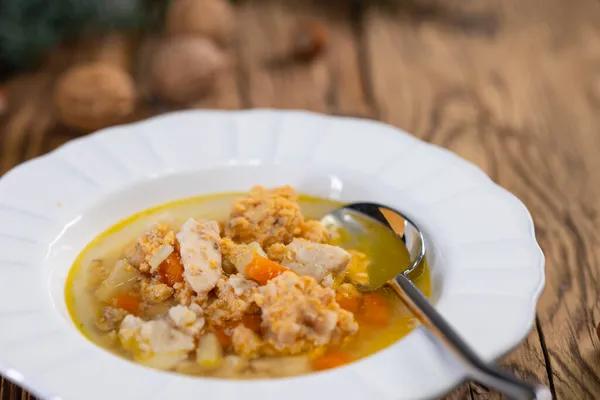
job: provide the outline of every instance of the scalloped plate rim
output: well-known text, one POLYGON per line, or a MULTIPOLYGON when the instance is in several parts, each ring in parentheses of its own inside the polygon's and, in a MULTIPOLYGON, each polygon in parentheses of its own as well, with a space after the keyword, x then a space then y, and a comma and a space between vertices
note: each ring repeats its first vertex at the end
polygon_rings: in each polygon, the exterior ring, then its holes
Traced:
MULTIPOLYGON (((433 144, 423 142, 407 133, 403 130, 381 122, 361 118, 332 116, 300 110, 253 109, 249 110, 229 111, 225 110, 189 110, 173 112, 156 116, 137 122, 115 126, 97 131, 86 136, 73 139, 46 154, 27 161, 11 169, 0 178, 0 188, 8 176, 24 173, 51 158, 68 147, 76 147, 87 141, 93 140, 101 135, 112 133, 125 129, 136 130, 159 120, 171 119, 175 120, 182 115, 219 114, 223 116, 258 113, 287 114, 302 117, 312 117, 317 116, 324 119, 338 119, 351 122, 356 121, 366 122, 376 127, 384 127, 388 130, 392 130, 433 149, 440 150, 452 159, 452 162, 463 168, 469 168, 477 172, 487 179, 489 186, 500 193, 512 196, 524 209, 526 214, 530 238, 535 246, 537 257, 536 263, 540 274, 539 283, 527 294, 531 306, 527 311, 529 324, 528 329, 521 332, 519 340, 508 348, 499 350, 497 355, 492 356, 494 360, 508 353, 518 346, 528 335, 535 324, 535 311, 545 284, 545 257, 536 239, 534 223, 530 213, 526 206, 510 192, 493 182, 479 167, 448 150, 433 144)), ((16 379, 10 371, 10 368, 0 364, 0 369, 4 374, 8 373, 7 379, 12 380, 38 396, 43 396, 42 390, 33 381, 16 379)), ((434 395, 438 395, 447 392, 443 391, 434 395)), ((144 135, 141 131, 139 134, 144 135)))

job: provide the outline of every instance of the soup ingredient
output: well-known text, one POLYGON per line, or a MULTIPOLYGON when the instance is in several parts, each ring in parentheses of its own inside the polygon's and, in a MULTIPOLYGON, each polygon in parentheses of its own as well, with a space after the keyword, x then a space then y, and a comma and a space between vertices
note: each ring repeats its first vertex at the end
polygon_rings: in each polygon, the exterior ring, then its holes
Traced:
POLYGON ((223 349, 227 349, 231 347, 232 343, 231 332, 231 328, 229 327, 225 327, 227 328, 216 328, 215 330, 215 334, 219 342, 223 349))
POLYGON ((227 238, 223 238, 221 241, 221 249, 223 261, 223 269, 228 271, 230 273, 238 272, 243 273, 254 257, 255 253, 263 257, 268 257, 258 243, 254 242, 247 244, 238 244, 227 238))
POLYGON ((137 314, 138 309, 139 305, 139 301, 138 297, 127 294, 117 296, 114 300, 114 304, 115 308, 124 310, 132 314, 137 314))
POLYGON ((174 293, 174 289, 171 287, 150 277, 145 276, 141 278, 140 285, 140 292, 142 297, 144 301, 150 304, 157 304, 161 303, 170 297, 174 293))
POLYGON ((242 319, 241 323, 247 328, 258 334, 262 333, 261 332, 261 327, 262 319, 260 315, 245 315, 242 319))
POLYGON ((151 258, 148 263, 152 272, 156 271, 158 267, 172 255, 174 251, 174 247, 169 244, 163 244, 151 258))
POLYGON ((366 255, 364 253, 354 250, 349 250, 351 258, 347 271, 347 277, 353 284, 358 285, 366 285, 369 283, 368 266, 370 262, 366 255))
POLYGON ((167 284, 172 287, 176 284, 182 282, 183 278, 184 268, 181 262, 181 256, 177 253, 171 253, 159 266, 158 272, 161 278, 161 281, 167 284))
POLYGON ((205 310, 205 314, 212 324, 218 326, 224 326, 233 321, 238 321, 242 319, 246 313, 250 311, 253 302, 252 300, 257 284, 247 279, 240 275, 233 275, 227 278, 220 278, 217 283, 216 294, 216 298, 209 303, 205 310))
POLYGON ((303 239, 295 239, 293 242, 286 246, 286 250, 282 261, 282 265, 293 270, 299 274, 305 276, 310 276, 314 278, 319 282, 323 281, 326 275, 331 274, 336 277, 343 275, 350 260, 350 254, 340 247, 311 242, 303 239))
POLYGON ((56 86, 54 97, 54 102, 60 121, 69 127, 84 131, 93 131, 122 122, 135 111, 136 93, 133 80, 122 68, 102 63, 91 63, 73 67, 65 72, 59 79, 56 86))
POLYGON ((335 368, 349 363, 353 360, 348 354, 339 352, 334 353, 327 353, 323 355, 316 358, 313 362, 313 369, 318 371, 330 369, 335 368))
POLYGON ((121 260, 116 262, 116 263, 106 280, 103 281, 95 293, 95 297, 102 302, 108 302, 113 298, 121 294, 129 292, 132 288, 139 276, 139 272, 134 268, 125 260, 121 260))
POLYGON ((300 237, 313 242, 324 243, 329 242, 329 233, 321 223, 320 221, 312 220, 305 220, 302 226, 302 231, 300 237))
POLYGON ((204 296, 216 286, 217 281, 221 276, 222 272, 221 265, 220 238, 219 227, 215 221, 199 222, 193 219, 189 219, 182 227, 180 232, 176 235, 180 248, 182 261, 184 268, 184 278, 193 290, 200 296, 204 296))
POLYGON ((357 313, 359 311, 362 301, 362 295, 353 284, 345 283, 338 288, 336 295, 336 300, 339 305, 344 309, 353 313, 357 313))
POLYGON ((171 308, 168 313, 169 320, 176 328, 190 336, 197 338, 204 328, 205 322, 204 318, 202 316, 202 309, 196 305, 196 311, 194 311, 193 307, 187 307, 182 305, 178 305, 171 308))
POLYGON ((176 366, 180 362, 187 359, 188 353, 195 348, 194 340, 189 336, 171 327, 167 321, 161 320, 144 321, 140 318, 128 314, 123 320, 120 327, 118 335, 120 342, 124 348, 130 352, 136 361, 149 366, 161 369, 170 369, 176 366))
POLYGON ((250 263, 245 268, 245 275, 259 284, 264 285, 270 280, 280 275, 289 269, 281 265, 255 253, 250 263))
POLYGON ((358 318, 362 321, 379 327, 386 326, 391 321, 391 306, 388 299, 386 299, 383 295, 376 293, 372 293, 363 296, 363 300, 358 318))
POLYGON ((247 327, 243 324, 239 324, 234 330, 231 338, 234 351, 238 354, 248 359, 258 356, 260 350, 263 343, 258 335, 252 330, 247 327))
POLYGON ((239 320, 230 319, 225 322, 221 321, 221 326, 215 329, 216 334, 222 347, 226 349, 230 348, 232 345, 232 336, 234 331, 238 326, 242 325, 258 335, 262 334, 261 324, 262 320, 260 315, 252 314, 246 314, 239 320))
POLYGON ((109 306, 107 306, 102 308, 102 313, 96 321, 96 327, 100 330, 104 332, 108 332, 113 330, 117 328, 120 323, 125 317, 129 313, 124 309, 120 308, 116 308, 109 306))
POLYGON ((296 237, 306 237, 318 242, 326 242, 328 238, 327 232, 321 224, 307 223, 302 215, 298 201, 298 196, 294 189, 289 186, 268 190, 261 186, 254 186, 247 196, 234 202, 230 216, 225 226, 225 235, 235 242, 247 243, 256 242, 264 249, 276 243, 288 244, 296 237))
MULTIPOLYGON (((386 346, 412 328, 411 321, 395 309, 400 306, 384 289, 367 295, 360 294, 354 282, 370 259, 360 253, 308 239, 307 232, 319 233, 323 228, 317 220, 307 220, 300 212, 298 224, 284 225, 295 231, 286 233, 291 242, 274 242, 264 251, 259 241, 262 235, 281 232, 278 223, 267 223, 252 233, 255 241, 237 242, 230 237, 220 237, 226 230, 226 223, 189 219, 189 215, 207 215, 195 205, 171 208, 168 217, 164 217, 164 208, 132 218, 133 225, 114 239, 123 246, 116 254, 110 236, 100 238, 84 260, 90 260, 86 271, 78 279, 80 286, 74 294, 87 292, 88 296, 67 297, 83 318, 80 323, 95 342, 134 361, 159 368, 197 375, 226 378, 263 378, 286 376, 335 367, 365 356, 386 346), (135 232, 146 227, 146 231, 129 245, 128 232, 135 232)), ((296 195, 290 187, 269 190, 257 188, 254 201, 252 195, 238 201, 250 206, 244 212, 246 217, 264 206, 282 217, 287 206, 278 208, 269 204, 284 204, 296 195)), ((293 201, 292 210, 299 209, 299 202, 293 201)), ((274 214, 267 210, 266 219, 274 214)))
POLYGON ((257 285, 253 282, 247 279, 241 275, 231 275, 227 281, 227 286, 232 289, 236 296, 241 296, 255 288, 257 285))
POLYGON ((196 352, 196 363, 204 367, 211 368, 216 367, 223 359, 223 349, 215 333, 208 333, 199 339, 198 346, 196 352))
POLYGON ((227 64, 227 58, 211 41, 201 37, 182 37, 167 40, 158 47, 153 55, 150 68, 151 84, 152 91, 163 100, 179 104, 186 104, 199 99, 211 92, 219 74, 224 70, 227 64))
POLYGON ((235 28, 235 18, 233 9, 227 1, 223 0, 173 0, 168 8, 165 25, 167 33, 173 36, 202 36, 210 39, 220 45, 225 46, 229 44, 232 40, 235 28))
POLYGON ((358 327, 352 314, 342 309, 335 301, 335 292, 331 289, 320 286, 314 278, 306 276, 302 277, 292 272, 288 271, 271 280, 265 285, 257 289, 255 300, 262 311, 263 328, 266 334, 266 340, 278 350, 292 354, 297 354, 308 349, 325 345, 357 331, 358 327))
POLYGON ((136 245, 127 257, 128 262, 137 267, 142 272, 147 272, 154 273, 158 268, 162 262, 153 262, 151 266, 151 261, 157 259, 156 255, 163 249, 169 247, 173 248, 175 244, 175 233, 165 224, 157 224, 138 238, 136 245))

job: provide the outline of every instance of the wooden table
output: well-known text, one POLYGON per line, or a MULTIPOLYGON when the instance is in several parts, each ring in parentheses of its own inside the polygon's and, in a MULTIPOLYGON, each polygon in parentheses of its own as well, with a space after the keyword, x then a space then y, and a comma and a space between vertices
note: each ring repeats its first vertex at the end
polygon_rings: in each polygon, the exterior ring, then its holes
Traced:
MULTIPOLYGON (((501 362, 525 380, 546 382, 559 400, 600 399, 600 344, 594 327, 600 320, 600 105, 600 3, 594 0, 464 0, 459 2, 403 1, 395 13, 345 1, 336 7, 295 5, 290 1, 246 1, 237 6, 239 39, 233 53, 238 62, 220 81, 217 94, 197 102, 193 107, 241 108, 254 107, 296 108, 379 119, 405 129, 421 139, 447 147, 484 169, 493 179, 523 200, 534 215, 537 235, 547 259, 547 284, 538 308, 535 326, 527 340, 501 362), (329 50, 312 63, 275 68, 267 61, 287 50, 287 28, 305 15, 323 19, 329 26, 329 50)), ((85 52, 71 49, 50 60, 40 72, 16 78, 7 84, 11 108, 0 120, 0 171, 5 171, 23 161, 46 152, 76 136, 55 122, 50 103, 55 75, 75 60, 86 59, 85 52)), ((448 399, 492 399, 501 397, 475 384, 463 384, 448 399)), ((26 392, 4 380, 0 388, 1 400, 32 398, 26 392)), ((165 110, 141 106, 136 119, 165 110)))

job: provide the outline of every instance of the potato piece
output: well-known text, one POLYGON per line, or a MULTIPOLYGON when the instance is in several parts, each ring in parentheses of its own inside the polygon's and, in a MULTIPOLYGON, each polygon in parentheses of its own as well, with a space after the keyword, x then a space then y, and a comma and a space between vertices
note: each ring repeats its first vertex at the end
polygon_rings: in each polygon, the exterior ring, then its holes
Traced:
POLYGON ((242 324, 239 324, 234 330, 232 336, 232 343, 235 353, 245 358, 251 359, 257 357, 263 344, 259 336, 253 331, 242 324))
POLYGON ((138 270, 133 267, 125 260, 118 260, 106 280, 103 281, 95 294, 95 296, 99 301, 106 302, 115 297, 121 294, 125 294, 130 291, 140 274, 138 270))
POLYGON ((196 362, 203 367, 210 368, 218 367, 223 359, 223 350, 217 336, 213 333, 208 333, 199 339, 199 340, 196 352, 196 362))
POLYGON ((171 327, 167 321, 163 320, 158 320, 146 321, 132 315, 127 315, 121 323, 118 334, 121 345, 132 354, 134 360, 147 366, 165 370, 172 369, 181 362, 187 359, 189 352, 193 350, 195 346, 193 338, 171 327))

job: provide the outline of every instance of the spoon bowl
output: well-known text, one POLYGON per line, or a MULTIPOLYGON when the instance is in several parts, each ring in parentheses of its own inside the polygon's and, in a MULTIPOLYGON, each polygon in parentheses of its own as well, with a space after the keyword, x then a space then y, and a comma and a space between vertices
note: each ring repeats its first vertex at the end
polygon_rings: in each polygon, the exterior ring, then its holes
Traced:
POLYGON ((353 203, 336 209, 321 219, 322 224, 329 230, 336 232, 339 236, 339 244, 343 247, 356 249, 370 255, 370 262, 368 267, 369 283, 358 287, 362 291, 375 291, 399 274, 402 274, 413 280, 422 273, 425 253, 425 241, 423 235, 417 225, 401 212, 387 206, 375 203, 353 203), (390 260, 394 260, 394 268, 389 267, 390 260))

